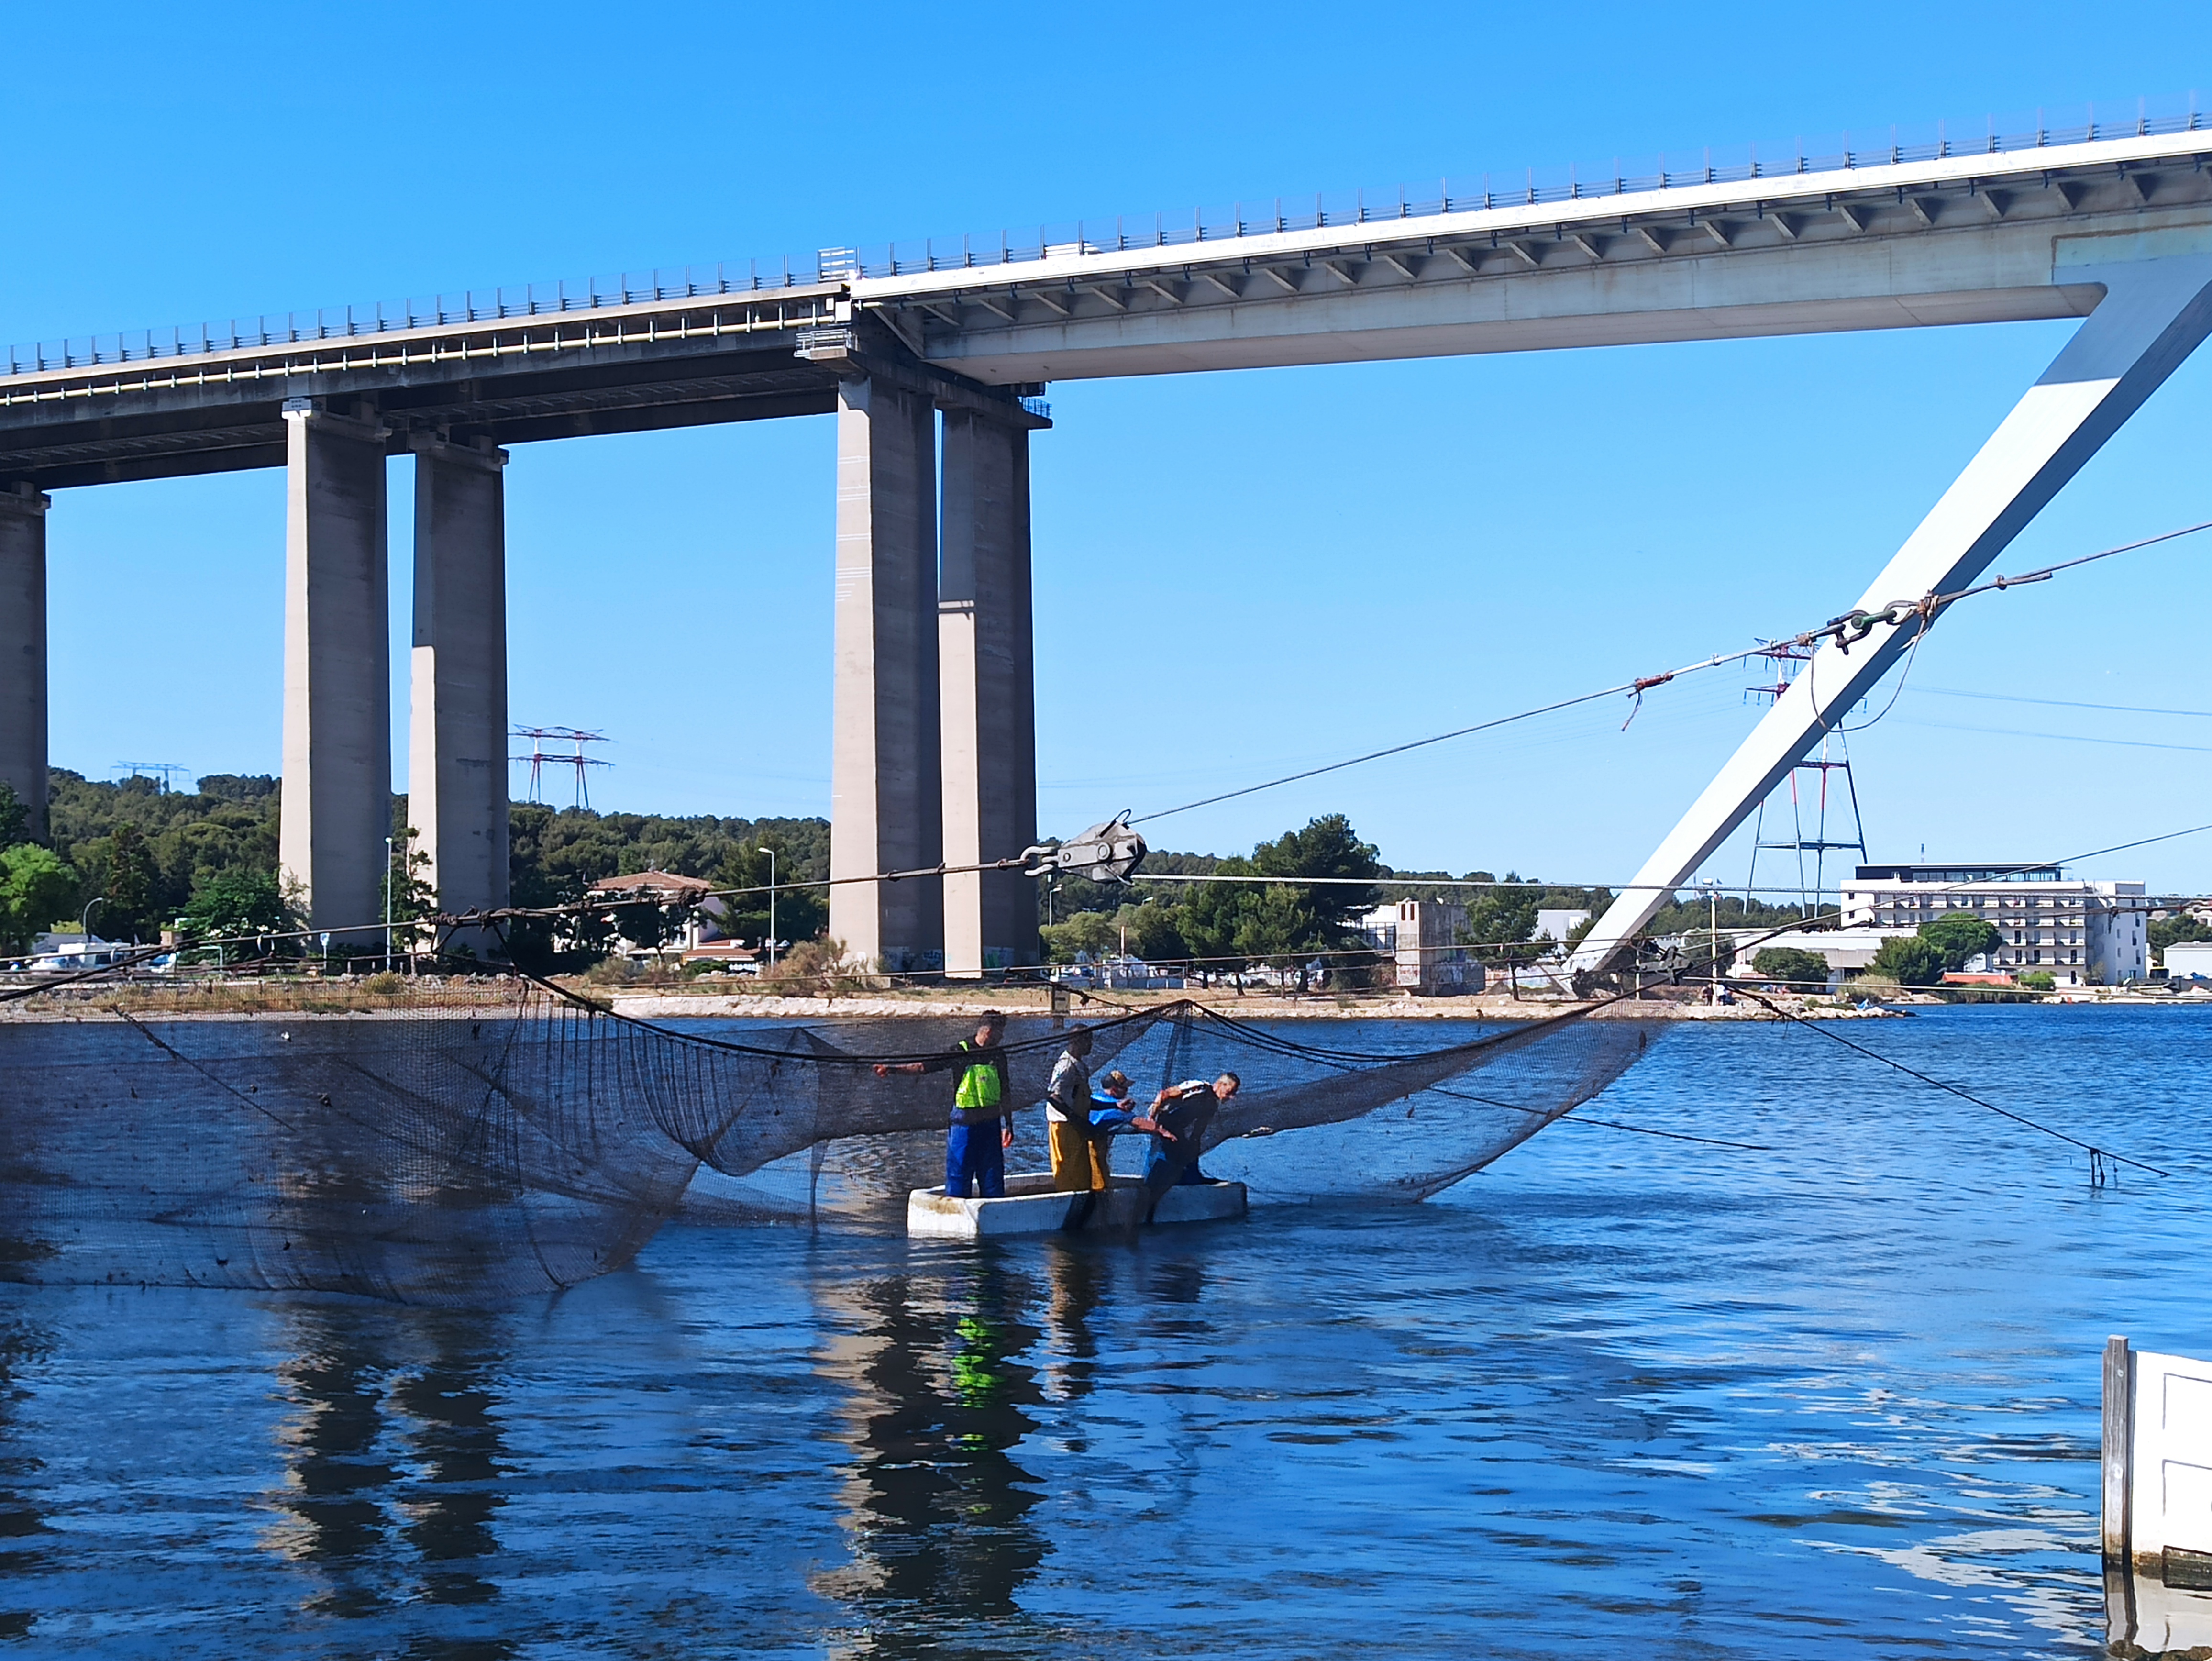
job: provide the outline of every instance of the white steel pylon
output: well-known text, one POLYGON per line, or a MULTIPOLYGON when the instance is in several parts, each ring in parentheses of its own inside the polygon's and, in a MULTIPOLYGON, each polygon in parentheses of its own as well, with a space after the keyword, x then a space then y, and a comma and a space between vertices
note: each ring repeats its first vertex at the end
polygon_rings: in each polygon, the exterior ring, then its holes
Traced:
POLYGON ((1871 689, 1935 618, 1917 611, 1890 611, 1970 584, 2212 331, 2212 230, 2179 227, 2122 236, 2057 236, 2049 282, 2101 298, 2045 374, 2027 392, 1867 590, 1855 610, 1869 616, 1867 631, 1851 644, 1832 639, 1821 646, 1570 957, 1571 967, 1584 973, 1609 966, 1656 913, 1742 823, 1833 724, 1871 689))

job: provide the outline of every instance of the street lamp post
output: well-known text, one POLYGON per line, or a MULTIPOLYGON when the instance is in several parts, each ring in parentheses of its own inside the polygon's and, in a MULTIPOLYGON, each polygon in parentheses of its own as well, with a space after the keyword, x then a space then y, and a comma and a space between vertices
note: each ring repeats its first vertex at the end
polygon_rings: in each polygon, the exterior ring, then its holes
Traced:
POLYGON ((1719 885, 1717 879, 1703 879, 1700 885, 1707 889, 1709 902, 1709 951, 1711 954, 1711 983, 1710 1001, 1717 1006, 1719 1001, 1720 983, 1720 947, 1717 931, 1717 898, 1719 885))
POLYGON ((769 865, 769 924, 767 945, 769 970, 775 969, 777 940, 776 921, 776 872, 775 850, 771 847, 766 847, 769 865))
POLYGON ((395 838, 388 834, 385 839, 387 850, 384 931, 385 938, 384 969, 386 973, 391 972, 392 966, 393 891, 392 863, 395 838))
POLYGON ((89 917, 93 910, 104 904, 104 897, 95 896, 87 903, 81 915, 81 934, 86 946, 89 946, 90 938, 89 917))

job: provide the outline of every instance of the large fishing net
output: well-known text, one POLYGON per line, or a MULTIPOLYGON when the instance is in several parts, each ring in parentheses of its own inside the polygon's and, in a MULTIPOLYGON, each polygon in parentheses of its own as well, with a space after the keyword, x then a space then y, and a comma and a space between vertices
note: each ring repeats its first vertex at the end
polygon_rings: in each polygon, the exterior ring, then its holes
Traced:
MULTIPOLYGON (((0 1023, 0 1278, 324 1289, 409 1301, 467 1303, 575 1283, 625 1263, 679 1211, 720 1220, 786 1220, 878 1227, 900 1216, 908 1189, 940 1181, 951 1074, 878 1076, 873 1064, 937 1056, 974 1031, 974 1019, 848 1019, 808 1024, 687 1022, 682 1031, 610 1013, 544 984, 524 981, 459 1010, 422 998, 386 1013, 166 1019, 92 1005, 0 1023)), ((1255 1201, 1420 1199, 1479 1169, 1609 1085, 1651 1042, 1650 1023, 1578 1012, 1543 1021, 1451 1025, 1449 1043, 1407 1053, 1401 1025, 1330 1024, 1335 1049, 1179 1002, 1092 1022, 1094 1069, 1122 1067, 1143 1101, 1164 1083, 1235 1070, 1244 1082, 1207 1135, 1205 1171, 1250 1183, 1255 1201)), ((1067 1035, 1044 1017, 1014 1017, 1005 1042, 1018 1132, 1009 1168, 1042 1168, 1044 1127, 1036 1103, 1067 1035)))

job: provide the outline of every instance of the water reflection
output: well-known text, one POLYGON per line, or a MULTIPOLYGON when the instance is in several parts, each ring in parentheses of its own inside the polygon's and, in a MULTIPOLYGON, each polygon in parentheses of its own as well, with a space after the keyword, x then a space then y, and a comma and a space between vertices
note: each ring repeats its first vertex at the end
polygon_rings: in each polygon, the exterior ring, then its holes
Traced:
MULTIPOLYGON (((45 1567, 48 1555, 43 1538, 50 1532, 46 1519, 21 1485, 41 1469, 41 1462, 25 1449, 15 1433, 13 1405, 27 1392, 20 1381, 23 1368, 43 1351, 44 1344, 31 1329, 20 1325, 0 1326, 0 1587, 21 1585, 24 1577, 45 1567)), ((27 1637, 37 1617, 32 1610, 10 1609, 0 1595, 0 1640, 27 1637)))
POLYGON ((847 1387, 843 1439, 852 1451, 841 1494, 852 1563, 817 1588, 850 1606, 860 1624, 847 1632, 842 1652, 873 1658, 1034 1652, 1043 1634, 1018 1601, 1050 1549, 1033 1512, 1044 1499, 1037 1477, 1018 1457, 1024 1440, 1091 1388, 1097 1346, 1089 1324, 1101 1290, 1096 1253, 1057 1250, 1018 1267, 989 1249, 946 1263, 864 1282, 825 1284, 820 1293, 841 1335, 830 1341, 823 1369, 847 1387), (1024 1357, 1047 1339, 1048 1360, 1042 1371, 1024 1357))
POLYGON ((2212 1655, 2212 1591, 2169 1584, 2161 1565, 2148 1558, 2135 1568, 2108 1563, 2104 1574, 2107 1623, 2107 1651, 2112 1655, 2129 1658, 2212 1655))
POLYGON ((395 1311, 336 1305, 299 1310, 290 1323, 292 1357, 278 1372, 295 1409, 280 1430, 288 1484, 271 1501, 287 1519, 264 1536, 265 1547, 316 1572, 318 1588, 301 1602, 304 1612, 346 1621, 412 1607, 432 1629, 416 1636, 406 1653, 455 1661, 512 1655, 513 1643, 451 1612, 491 1604, 500 1588, 486 1571, 501 1549, 492 1524, 501 1506, 504 1451, 493 1384, 503 1358, 494 1323, 447 1311, 395 1311))

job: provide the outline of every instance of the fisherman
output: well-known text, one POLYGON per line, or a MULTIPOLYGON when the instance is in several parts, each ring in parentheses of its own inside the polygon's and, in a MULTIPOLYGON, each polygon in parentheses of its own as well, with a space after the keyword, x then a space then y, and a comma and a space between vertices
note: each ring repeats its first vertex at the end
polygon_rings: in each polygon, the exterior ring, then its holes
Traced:
POLYGON ((1200 1170, 1199 1160, 1206 1132, 1220 1106, 1232 1099, 1241 1086, 1241 1080, 1232 1072, 1224 1072, 1212 1081, 1191 1080, 1160 1091, 1153 1101, 1151 1116, 1158 1128, 1147 1160, 1144 1179, 1156 1196, 1170 1186, 1200 1184, 1212 1181, 1200 1170))
POLYGON ((1127 1102, 1132 1086, 1126 1074, 1116 1068, 1104 1074, 1099 1082, 1102 1093, 1091 1096, 1087 1120, 1099 1171, 1105 1172, 1109 1163, 1106 1145, 1115 1135, 1131 1133, 1158 1135, 1161 1128, 1155 1119, 1138 1112, 1127 1102))
POLYGON ((1107 1185, 1103 1148, 1091 1136, 1089 1119, 1093 1099, 1088 1057, 1094 1045, 1091 1030, 1079 1027, 1071 1034, 1051 1073, 1046 1097, 1046 1112, 1054 1189, 1066 1193, 1103 1189, 1107 1185))
POLYGON ((895 1073, 917 1074, 960 1069, 947 1141, 945 1195, 951 1198, 969 1198, 971 1181, 984 1199, 1005 1196, 1004 1150, 1013 1143, 1013 1130, 1006 1060, 1001 1043, 1006 1017, 994 1010, 984 1012, 973 1038, 963 1040, 941 1055, 913 1062, 875 1065, 878 1078, 895 1073))

